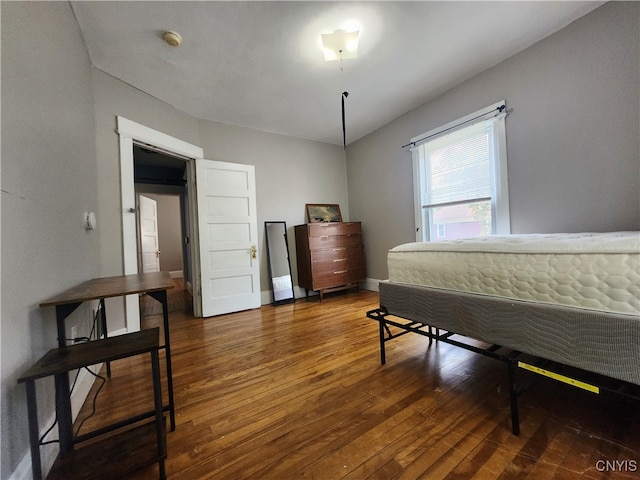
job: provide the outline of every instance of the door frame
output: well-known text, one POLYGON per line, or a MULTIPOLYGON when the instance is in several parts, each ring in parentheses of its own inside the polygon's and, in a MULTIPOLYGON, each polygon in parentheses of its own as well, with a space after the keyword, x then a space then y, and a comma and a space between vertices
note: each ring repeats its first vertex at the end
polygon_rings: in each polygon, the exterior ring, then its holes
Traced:
MULTIPOLYGON (((190 191, 188 208, 191 236, 189 243, 191 256, 191 269, 192 275, 194 316, 199 317, 202 311, 199 252, 199 236, 197 228, 197 204, 195 192, 195 159, 201 159, 205 155, 202 148, 150 128, 117 115, 117 132, 119 136, 120 167, 122 211, 123 270, 125 275, 138 273, 136 208, 134 180, 134 162, 133 145, 139 144, 183 158, 186 162, 187 170, 187 186, 190 191)), ((140 331, 140 315, 137 295, 130 295, 125 298, 125 317, 127 332, 140 331)))

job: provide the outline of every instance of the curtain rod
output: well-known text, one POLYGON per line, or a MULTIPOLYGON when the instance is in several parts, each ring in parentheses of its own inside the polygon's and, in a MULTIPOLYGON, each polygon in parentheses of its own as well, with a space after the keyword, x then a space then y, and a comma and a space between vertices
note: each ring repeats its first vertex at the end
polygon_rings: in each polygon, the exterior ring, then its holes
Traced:
POLYGON ((495 108, 470 119, 437 132, 427 136, 418 139, 402 146, 401 148, 404 149, 410 146, 415 146, 420 143, 430 138, 434 137, 468 123, 497 111, 496 116, 504 112, 506 108, 506 104, 502 104, 495 108))

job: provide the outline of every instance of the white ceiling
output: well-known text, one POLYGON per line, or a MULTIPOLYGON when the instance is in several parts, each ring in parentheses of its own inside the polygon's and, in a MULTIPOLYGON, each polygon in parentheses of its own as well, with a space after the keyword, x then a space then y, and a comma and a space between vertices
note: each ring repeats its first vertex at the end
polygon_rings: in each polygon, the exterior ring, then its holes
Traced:
POLYGON ((346 102, 347 143, 354 141, 461 82, 498 63, 566 25, 602 4, 594 1, 402 2, 269 2, 221 1, 127 2, 80 1, 71 3, 86 42, 91 60, 95 67, 197 118, 341 145, 342 139, 340 104, 342 91, 350 92, 346 102), (361 22, 358 59, 344 60, 342 73, 339 62, 324 62, 320 44, 320 34, 345 28, 345 21, 361 22), (182 47, 172 47, 163 42, 162 35, 167 29, 179 32, 185 38, 182 47))

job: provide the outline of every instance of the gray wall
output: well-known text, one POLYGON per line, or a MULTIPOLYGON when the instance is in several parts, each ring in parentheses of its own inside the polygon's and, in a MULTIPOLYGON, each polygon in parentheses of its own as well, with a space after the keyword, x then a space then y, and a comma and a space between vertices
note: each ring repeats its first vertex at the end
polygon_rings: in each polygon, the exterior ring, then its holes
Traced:
POLYGON ((200 137, 205 159, 255 165, 259 241, 261 290, 270 290, 264 232, 264 221, 286 221, 294 285, 298 284, 293 226, 306 222, 305 203, 339 203, 344 220, 349 220, 349 210, 344 148, 338 146, 258 131, 206 121, 200 121, 200 137))
MULTIPOLYGON (((98 212, 94 116, 90 64, 77 24, 67 2, 1 2, 2 66, 2 229, 1 377, 2 381, 1 429, 2 435, 1 479, 7 479, 28 450, 28 439, 25 386, 16 384, 16 379, 41 356, 56 344, 54 308, 39 308, 39 303, 63 290, 100 273, 99 250, 100 216, 97 231, 85 231, 82 214, 87 211, 98 212)), ((50 418, 54 409, 53 381, 42 380, 37 385, 41 427, 50 418)), ((67 333, 73 324, 79 325, 79 335, 86 335, 91 313, 86 303, 69 318, 67 333)))
POLYGON ((631 230, 640 230, 640 148, 639 144, 640 80, 640 5, 636 2, 612 2, 602 6, 564 29, 401 117, 348 147, 347 154, 348 187, 351 217, 363 221, 369 278, 387 279, 386 254, 390 247, 415 240, 414 225, 411 154, 399 148, 413 137, 505 98, 511 112, 506 121, 511 223, 512 233, 532 233, 631 230))

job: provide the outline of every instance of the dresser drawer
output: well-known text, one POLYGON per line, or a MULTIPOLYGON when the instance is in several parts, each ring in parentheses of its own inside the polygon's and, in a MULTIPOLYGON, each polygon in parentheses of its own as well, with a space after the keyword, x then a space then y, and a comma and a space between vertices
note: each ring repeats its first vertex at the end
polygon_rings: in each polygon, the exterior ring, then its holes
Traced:
POLYGON ((361 269, 351 271, 346 269, 338 270, 338 271, 323 273, 316 275, 314 273, 313 282, 313 290, 319 290, 325 288, 330 288, 351 283, 355 283, 364 280, 366 276, 363 268, 361 269))
POLYGON ((347 275, 347 282, 351 283, 354 282, 360 282, 366 280, 366 267, 364 263, 359 267, 349 271, 347 275))
POLYGON ((310 250, 321 249, 329 249, 337 247, 344 247, 360 245, 362 244, 362 235, 358 234, 351 234, 349 235, 333 235, 309 237, 308 241, 310 250))
POLYGON ((361 234, 361 222, 336 222, 334 223, 318 223, 308 224, 308 229, 309 237, 316 237, 338 235, 361 234))
POLYGON ((319 262, 314 262, 312 266, 312 274, 314 275, 328 273, 333 273, 344 270, 362 269, 364 265, 363 257, 357 256, 358 257, 343 258, 335 259, 331 261, 319 262))
POLYGON ((364 248, 361 244, 357 246, 341 247, 327 249, 315 250, 311 252, 311 267, 313 275, 333 273, 339 272, 344 270, 365 269, 365 263, 364 248))
POLYGON ((346 279, 347 279, 348 271, 347 270, 331 273, 327 273, 314 276, 313 281, 313 289, 318 290, 330 288, 334 287, 348 283, 346 279))
POLYGON ((321 249, 315 249, 311 251, 311 262, 315 264, 318 262, 329 262, 347 258, 362 257, 364 256, 364 249, 362 245, 359 244, 354 246, 348 246, 336 247, 321 249))
POLYGON ((317 262, 313 264, 312 269, 312 273, 314 277, 327 274, 335 274, 342 271, 348 270, 347 259, 337 259, 332 262, 317 262))

